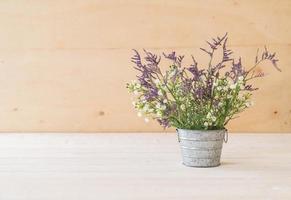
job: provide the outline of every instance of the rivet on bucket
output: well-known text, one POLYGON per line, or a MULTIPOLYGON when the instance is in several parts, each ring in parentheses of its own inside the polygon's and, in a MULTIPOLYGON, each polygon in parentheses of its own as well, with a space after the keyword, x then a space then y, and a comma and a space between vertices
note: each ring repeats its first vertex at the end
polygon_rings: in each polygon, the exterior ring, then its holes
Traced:
POLYGON ((227 130, 195 130, 177 129, 178 139, 180 144, 183 161, 184 165, 192 167, 212 167, 219 166, 220 164, 221 153, 223 145, 223 141, 227 142, 227 130))

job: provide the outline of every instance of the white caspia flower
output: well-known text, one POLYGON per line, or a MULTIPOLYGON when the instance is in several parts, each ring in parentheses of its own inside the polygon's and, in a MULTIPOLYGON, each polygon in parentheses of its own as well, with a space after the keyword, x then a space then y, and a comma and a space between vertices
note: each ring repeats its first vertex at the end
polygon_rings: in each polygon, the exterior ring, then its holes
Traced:
POLYGON ((140 93, 136 90, 134 90, 133 94, 134 92, 134 96, 135 94, 136 96, 140 93))
POLYGON ((160 111, 157 112, 157 117, 159 117, 159 118, 163 116, 163 113, 160 111))
POLYGON ((215 116, 211 116, 213 117, 211 118, 213 122, 215 122, 217 118, 215 116))
POLYGON ((149 110, 149 105, 147 104, 145 104, 144 108, 143 106, 143 111, 146 112, 149 110))
POLYGON ((135 86, 136 89, 140 89, 141 88, 141 84, 137 83, 135 86))
POLYGON ((160 84, 160 80, 158 79, 154 79, 154 83, 157 85, 160 84))
POLYGON ((156 108, 159 109, 161 108, 161 104, 159 102, 156 104, 156 108))
POLYGON ((148 118, 144 118, 144 120, 147 124, 149 121, 149 119, 148 118))
POLYGON ((137 80, 131 80, 131 84, 133 85, 137 84, 137 80))
POLYGON ((228 87, 231 89, 235 89, 236 88, 236 84, 232 84, 228 87))
POLYGON ((171 71, 169 74, 169 78, 171 78, 175 76, 176 72, 177 71, 171 71))
POLYGON ((250 107, 254 105, 255 104, 251 101, 247 101, 245 104, 246 107, 250 107))
POLYGON ((204 122, 203 126, 204 125, 206 127, 208 127, 209 123, 208 125, 208 122, 204 122))
POLYGON ((238 93, 238 99, 240 100, 244 100, 245 98, 245 96, 244 95, 240 93, 239 95, 238 93))
POLYGON ((151 108, 147 111, 150 113, 154 112, 154 109, 151 108))
POLYGON ((165 84, 161 84, 160 87, 162 89, 165 91, 167 91, 168 88, 167 87, 165 84))
POLYGON ((183 103, 180 107, 182 111, 183 109, 183 112, 186 108, 184 104, 183 103))
POLYGON ((166 105, 162 105, 161 108, 161 110, 166 110, 166 105))
POLYGON ((238 79, 239 81, 243 81, 244 79, 244 77, 243 76, 239 76, 238 79))

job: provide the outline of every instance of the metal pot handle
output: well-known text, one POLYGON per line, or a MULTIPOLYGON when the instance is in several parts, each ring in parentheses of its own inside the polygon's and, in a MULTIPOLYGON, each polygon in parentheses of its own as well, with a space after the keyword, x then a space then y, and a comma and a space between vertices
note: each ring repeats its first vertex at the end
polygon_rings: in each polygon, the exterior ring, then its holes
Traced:
POLYGON ((228 131, 229 130, 225 129, 224 139, 223 139, 226 144, 228 141, 228 131))
POLYGON ((177 128, 176 130, 178 138, 178 142, 180 143, 180 141, 179 132, 177 128))

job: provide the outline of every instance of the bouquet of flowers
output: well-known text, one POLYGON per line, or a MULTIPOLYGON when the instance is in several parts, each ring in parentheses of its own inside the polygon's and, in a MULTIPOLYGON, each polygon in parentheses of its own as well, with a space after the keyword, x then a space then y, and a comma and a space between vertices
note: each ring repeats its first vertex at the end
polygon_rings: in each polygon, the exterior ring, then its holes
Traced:
POLYGON ((275 53, 270 53, 266 47, 260 55, 258 49, 254 65, 248 69, 245 69, 242 64, 241 58, 236 60, 232 56, 233 52, 227 47, 227 33, 222 37, 218 37, 207 43, 209 47, 200 49, 209 56, 208 66, 204 69, 200 69, 196 60, 192 57, 193 63, 188 66, 183 66, 183 60, 184 56, 178 55, 174 52, 167 54, 163 54, 163 57, 171 61, 169 68, 163 71, 160 66, 161 56, 156 55, 148 51, 144 50, 145 57, 143 59, 138 51, 134 50, 135 54, 132 58, 136 70, 140 73, 135 80, 127 84, 127 87, 131 93, 135 94, 136 99, 133 103, 134 107, 138 110, 138 116, 144 116, 147 122, 149 117, 155 119, 164 127, 168 127, 173 126, 180 129, 201 130, 216 130, 223 129, 230 120, 234 118, 241 112, 252 105, 251 98, 252 92, 258 89, 248 82, 253 79, 263 77, 264 73, 256 71, 256 67, 264 61, 269 61, 278 71, 277 63, 278 59, 275 57, 275 53), (221 56, 220 60, 214 64, 214 56, 221 56))

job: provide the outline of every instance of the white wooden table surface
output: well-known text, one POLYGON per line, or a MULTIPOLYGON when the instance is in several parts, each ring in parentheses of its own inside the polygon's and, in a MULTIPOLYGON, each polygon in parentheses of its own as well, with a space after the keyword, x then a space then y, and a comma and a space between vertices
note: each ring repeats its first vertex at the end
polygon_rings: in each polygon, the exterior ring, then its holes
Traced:
POLYGON ((224 146, 221 166, 216 168, 190 168, 182 165, 179 149, 175 134, 49 134, 0 134, 0 200, 152 200, 195 200, 206 199, 217 200, 222 199, 273 200, 291 200, 291 134, 230 134, 229 143, 224 146))

